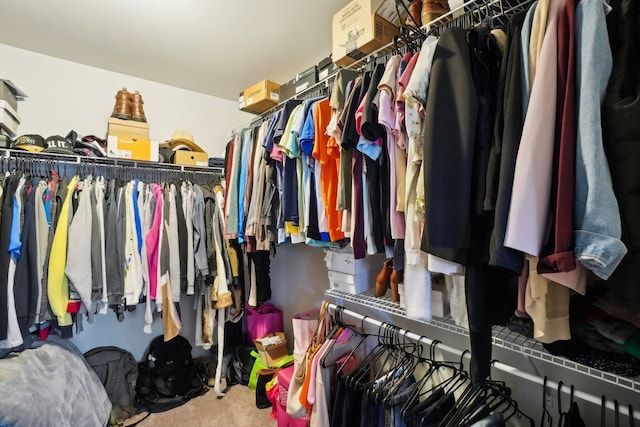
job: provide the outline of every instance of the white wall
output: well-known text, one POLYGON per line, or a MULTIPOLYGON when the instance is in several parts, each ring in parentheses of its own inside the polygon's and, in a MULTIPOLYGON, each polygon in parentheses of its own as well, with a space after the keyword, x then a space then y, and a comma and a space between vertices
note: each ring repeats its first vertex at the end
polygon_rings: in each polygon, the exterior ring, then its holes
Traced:
MULTIPOLYGON (((26 101, 19 103, 18 112, 22 120, 19 130, 19 134, 36 133, 45 137, 57 134, 64 136, 72 129, 83 135, 93 134, 102 137, 106 135, 107 121, 112 111, 116 92, 122 87, 132 90, 139 90, 143 96, 145 112, 150 126, 150 139, 161 141, 168 139, 176 129, 192 133, 196 142, 212 156, 222 156, 231 131, 251 119, 251 115, 238 111, 236 102, 210 96, 51 57, 0 44, 0 78, 9 79, 30 96, 26 101)), ((111 309, 107 315, 97 316, 93 324, 84 323, 84 331, 71 340, 83 352, 97 346, 114 345, 129 349, 137 359, 141 358, 151 338, 162 333, 162 320, 157 312, 153 326, 153 332, 150 336, 143 333, 144 319, 144 308, 141 304, 134 313, 125 312, 125 321, 119 324, 111 309)), ((193 343, 195 316, 193 309, 193 298, 185 297, 181 303, 184 326, 181 333, 193 343)))
POLYGON ((130 91, 140 90, 144 101, 144 109, 150 128, 150 139, 160 141, 170 139, 173 131, 180 130, 192 133, 196 142, 211 156, 222 156, 231 130, 249 120, 252 116, 238 110, 237 103, 207 95, 59 59, 0 44, 0 78, 11 80, 30 97, 26 101, 19 103, 18 112, 22 120, 19 130, 19 134, 36 133, 45 137, 58 134, 64 136, 72 129, 83 135, 93 134, 102 138, 106 135, 108 119, 112 112, 117 91, 124 86, 130 91))

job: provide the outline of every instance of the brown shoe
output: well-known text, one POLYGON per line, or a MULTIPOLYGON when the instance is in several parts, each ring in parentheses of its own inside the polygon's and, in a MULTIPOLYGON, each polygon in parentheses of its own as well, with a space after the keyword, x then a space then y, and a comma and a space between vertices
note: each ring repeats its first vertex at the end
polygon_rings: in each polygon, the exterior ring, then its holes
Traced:
POLYGON ((380 272, 376 278, 375 297, 382 297, 386 292, 390 285, 390 277, 392 273, 393 269, 393 258, 388 258, 383 264, 383 266, 380 272))
POLYGON ((422 0, 411 0, 411 1, 408 7, 409 15, 406 19, 405 24, 411 26, 421 26, 421 18, 422 0))
POLYGON ((422 0, 421 21, 423 26, 438 18, 444 15, 450 11, 448 0, 422 0))
POLYGON ((143 102, 142 97, 139 91, 137 91, 133 94, 131 94, 131 120, 142 122, 146 122, 145 114, 143 108, 143 102))
POLYGON ((390 276, 391 298, 393 302, 399 302, 400 298, 398 290, 398 285, 403 282, 403 270, 396 270, 394 268, 390 276))
POLYGON ((118 91, 115 97, 116 101, 114 107, 111 117, 127 120, 131 119, 131 111, 130 94, 126 88, 122 88, 122 89, 118 91))

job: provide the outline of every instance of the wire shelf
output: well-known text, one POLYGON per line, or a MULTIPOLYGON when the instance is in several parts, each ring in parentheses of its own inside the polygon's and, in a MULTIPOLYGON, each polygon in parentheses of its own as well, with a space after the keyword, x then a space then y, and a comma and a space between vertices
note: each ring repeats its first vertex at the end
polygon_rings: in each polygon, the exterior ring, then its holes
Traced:
MULTIPOLYGON (((492 341, 494 346, 504 349, 555 365, 564 369, 568 369, 577 373, 589 376, 625 389, 636 392, 640 392, 640 380, 636 378, 628 378, 593 368, 561 357, 555 356, 546 351, 541 343, 511 330, 505 326, 497 326, 493 327, 492 341)), ((389 294, 382 297, 375 297, 372 289, 356 295, 333 289, 325 290, 325 296, 335 299, 338 304, 342 301, 347 301, 417 322, 421 322, 446 331, 468 337, 469 329, 456 325, 451 317, 435 317, 430 321, 424 321, 407 316, 406 311, 398 303, 391 301, 389 294)))

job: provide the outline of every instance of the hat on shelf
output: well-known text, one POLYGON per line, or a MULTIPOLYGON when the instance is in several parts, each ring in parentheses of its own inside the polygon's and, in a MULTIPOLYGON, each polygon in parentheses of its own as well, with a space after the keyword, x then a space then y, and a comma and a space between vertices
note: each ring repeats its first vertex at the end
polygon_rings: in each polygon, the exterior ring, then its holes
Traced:
POLYGON ((181 131, 175 131, 173 134, 171 139, 161 144, 161 146, 165 146, 166 148, 170 148, 174 151, 181 150, 193 151, 198 152, 204 152, 204 150, 194 142, 193 134, 187 132, 181 131))
POLYGON ((76 155, 73 149, 73 144, 70 140, 59 135, 49 136, 45 141, 46 145, 44 152, 48 153, 57 154, 72 155, 76 155))
POLYGON ((47 146, 45 140, 42 136, 33 134, 23 135, 17 138, 12 142, 11 147, 13 149, 18 149, 27 151, 35 153, 42 152, 47 146))

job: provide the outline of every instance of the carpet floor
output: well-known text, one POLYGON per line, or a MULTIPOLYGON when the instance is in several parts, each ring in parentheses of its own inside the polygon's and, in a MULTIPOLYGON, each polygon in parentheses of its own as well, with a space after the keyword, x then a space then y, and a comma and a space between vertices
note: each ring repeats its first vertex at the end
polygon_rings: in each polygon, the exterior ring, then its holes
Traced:
MULTIPOLYGON (((259 409, 255 406, 255 393, 246 386, 237 385, 230 388, 226 395, 220 400, 212 389, 203 395, 193 399, 180 407, 161 413, 153 413, 137 425, 141 427, 148 427, 165 426, 180 427, 184 426, 193 427, 247 427, 252 426, 269 427, 277 425, 276 421, 270 416, 271 408, 259 409)), ((126 427, 143 418, 144 414, 138 414, 125 422, 126 427)))

